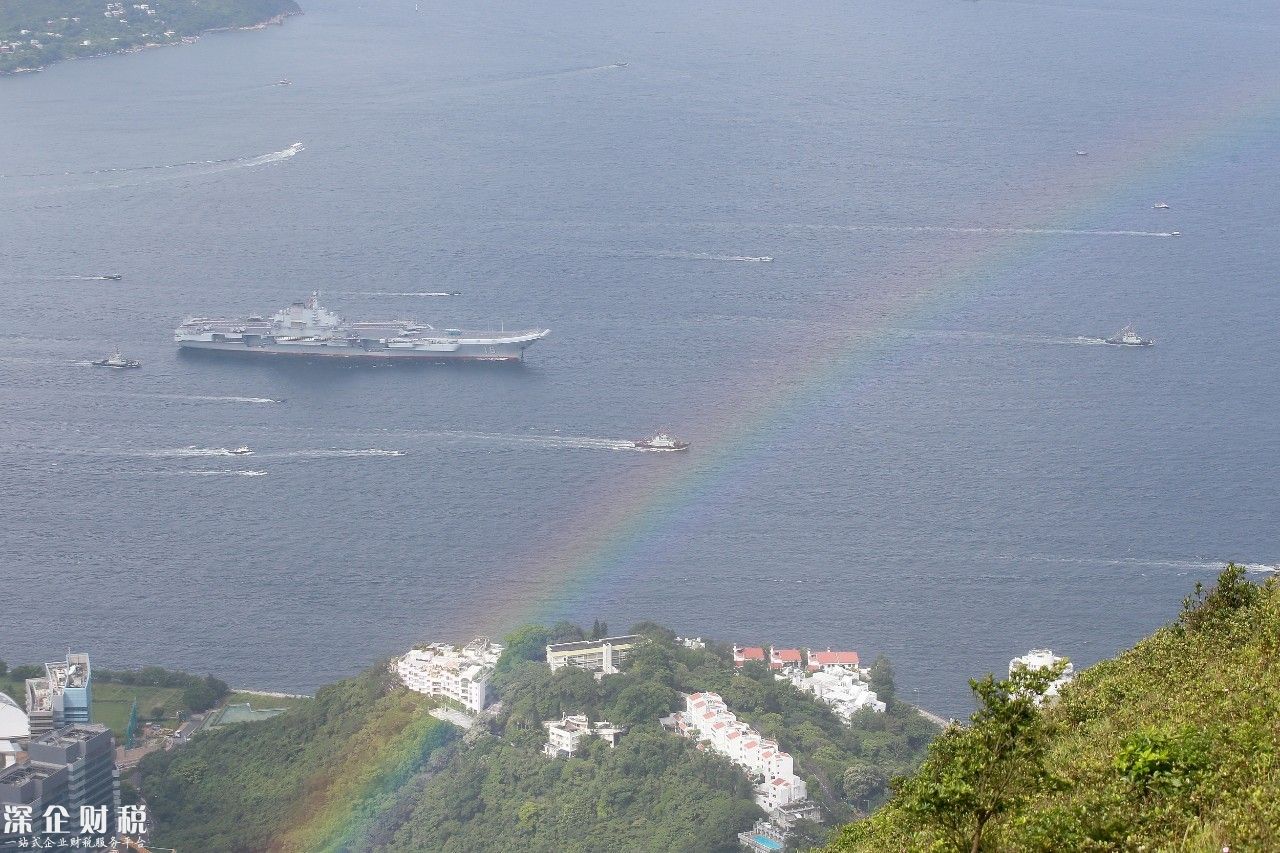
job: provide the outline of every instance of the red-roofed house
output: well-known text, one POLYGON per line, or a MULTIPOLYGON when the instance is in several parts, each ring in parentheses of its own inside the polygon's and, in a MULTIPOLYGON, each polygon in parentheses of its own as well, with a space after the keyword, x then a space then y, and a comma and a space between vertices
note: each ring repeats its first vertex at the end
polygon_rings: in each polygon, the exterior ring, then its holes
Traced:
POLYGON ((771 670, 779 670, 789 666, 800 667, 802 664, 801 652, 797 649, 777 649, 771 646, 769 666, 771 670))
POLYGON ((749 661, 760 662, 765 662, 765 655, 763 647, 740 647, 735 644, 733 651, 734 665, 739 668, 749 661))
POLYGON ((859 654, 855 651, 833 651, 829 648, 825 651, 808 650, 808 670, 814 672, 822 670, 828 667, 837 666, 855 668, 859 667, 859 654))

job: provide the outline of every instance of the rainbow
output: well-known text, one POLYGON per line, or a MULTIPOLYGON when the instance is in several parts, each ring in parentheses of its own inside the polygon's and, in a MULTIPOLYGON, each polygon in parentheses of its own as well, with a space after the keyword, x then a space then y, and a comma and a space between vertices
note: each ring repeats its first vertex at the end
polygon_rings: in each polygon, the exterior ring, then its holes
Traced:
MULTIPOLYGON (((1032 256, 1045 237, 1162 238, 1164 233, 1103 231, 1087 227, 1123 195, 1172 170, 1186 166, 1262 118, 1274 118, 1280 103, 1280 91, 1269 88, 1226 100, 1205 97, 1202 102, 1219 106, 1204 109, 1194 122, 1143 129, 1146 136, 1160 141, 1125 152, 1098 152, 1090 164, 1106 158, 1111 165, 1101 179, 1092 172, 1094 190, 1076 188, 1066 181, 1035 187, 1036 195, 1010 200, 1009 209, 1033 209, 1030 220, 1051 223, 1043 228, 974 229, 924 228, 914 234, 938 232, 957 237, 937 275, 889 278, 877 294, 859 296, 851 306, 844 334, 833 334, 822 351, 807 350, 803 361, 782 364, 749 391, 726 395, 709 406, 714 415, 710 438, 699 442, 693 453, 630 483, 609 483, 609 490, 583 500, 598 511, 556 553, 521 567, 521 577, 506 582, 510 595, 495 607, 491 600, 474 616, 473 625, 497 635, 518 624, 542 619, 557 607, 566 589, 582 595, 614 578, 659 534, 670 534, 697 514, 690 511, 724 485, 749 475, 750 447, 768 440, 791 421, 838 390, 848 393, 868 365, 894 345, 896 327, 942 314, 982 281, 1032 256)), ((308 851, 357 849, 378 816, 395 801, 394 792, 439 741, 435 718, 421 716, 390 725, 375 718, 349 741, 343 771, 332 774, 301 800, 270 849, 308 851)), ((813 227, 877 230, 875 226, 833 226, 813 227)))
POLYGON ((1097 238, 1172 238, 1174 232, 1090 228, 1122 196, 1191 165, 1263 120, 1274 119, 1280 111, 1280 88, 1260 81, 1231 98, 1204 96, 1197 116, 1125 129, 1117 138, 1154 140, 1126 151, 1096 151, 1089 164, 1106 161, 1105 173, 1090 172, 1090 184, 1078 188, 1069 180, 1031 182, 1036 194, 1008 200, 1007 209, 1032 210, 1031 220, 1047 223, 1042 227, 887 226, 874 224, 776 225, 777 230, 798 229, 883 233, 911 237, 934 235, 953 238, 949 256, 929 277, 886 277, 879 293, 858 295, 841 327, 828 321, 826 347, 808 348, 800 360, 777 364, 771 375, 753 383, 754 390, 726 397, 707 405, 713 416, 708 438, 701 438, 691 455, 655 475, 610 487, 582 501, 592 514, 558 550, 531 563, 520 563, 520 576, 504 582, 506 593, 503 602, 486 601, 471 621, 471 628, 497 636, 519 624, 547 619, 568 592, 581 597, 627 573, 635 556, 649 543, 696 518, 695 508, 724 484, 750 476, 745 464, 753 446, 775 440, 777 431, 838 389, 847 394, 860 378, 860 371, 894 346, 900 327, 942 314, 974 289, 974 285, 1031 258, 1046 239, 1097 238))

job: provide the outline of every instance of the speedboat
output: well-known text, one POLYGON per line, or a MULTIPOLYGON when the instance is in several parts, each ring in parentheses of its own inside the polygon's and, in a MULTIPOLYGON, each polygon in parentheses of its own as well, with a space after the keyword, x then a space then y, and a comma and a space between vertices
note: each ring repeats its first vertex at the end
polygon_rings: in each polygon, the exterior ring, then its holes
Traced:
POLYGON ((99 277, 104 280, 118 281, 122 279, 122 274, 106 274, 99 277))
POLYGON ((1142 338, 1137 334, 1132 325, 1127 325, 1116 335, 1105 340, 1105 344, 1124 346, 1149 346, 1155 343, 1151 340, 1142 338))
POLYGON ((1153 205, 1153 209, 1161 210, 1165 210, 1170 209, 1170 205, 1164 202, 1158 202, 1153 205))
POLYGON ((116 369, 128 369, 139 368, 142 366, 140 361, 125 358, 118 350, 109 357, 91 362, 93 366, 106 367, 116 369))
POLYGON ((660 432, 652 438, 646 438, 633 441, 634 448, 638 450, 653 451, 664 451, 671 452, 688 450, 691 443, 677 440, 668 434, 660 432))
POLYGON ((252 449, 247 446, 242 446, 228 450, 228 452, 233 455, 244 456, 250 455, 253 453, 252 449))

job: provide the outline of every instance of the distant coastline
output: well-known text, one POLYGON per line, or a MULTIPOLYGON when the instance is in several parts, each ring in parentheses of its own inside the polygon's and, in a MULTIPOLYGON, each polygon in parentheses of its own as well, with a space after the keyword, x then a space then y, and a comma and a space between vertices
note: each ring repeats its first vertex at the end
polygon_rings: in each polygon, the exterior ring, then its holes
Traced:
POLYGON ((232 0, 206 8, 181 9, 165 12, 148 3, 106 2, 105 9, 99 0, 64 0, 55 11, 39 14, 13 9, 0 12, 0 76, 39 72, 57 62, 140 52, 149 49, 196 42, 202 35, 217 32, 262 30, 269 26, 282 25, 287 18, 303 13, 295 0, 232 0))

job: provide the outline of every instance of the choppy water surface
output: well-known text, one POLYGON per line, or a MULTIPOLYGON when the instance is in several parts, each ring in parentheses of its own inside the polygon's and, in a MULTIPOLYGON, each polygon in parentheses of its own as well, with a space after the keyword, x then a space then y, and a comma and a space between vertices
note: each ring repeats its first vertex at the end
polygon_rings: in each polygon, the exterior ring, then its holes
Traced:
POLYGON ((312 689, 419 640, 500 632, 529 613, 624 625, 643 617, 725 640, 843 646, 893 657, 903 691, 944 713, 967 708, 964 679, 1041 645, 1088 663, 1119 650, 1170 617, 1189 588, 1231 557, 1264 572, 1279 562, 1277 337, 1280 15, 1272 3, 1088 2, 752 3, 476 4, 317 0, 283 28, 208 37, 195 46, 63 65, 0 83, 0 562, 10 617, 0 628, 0 658, 40 661, 73 644, 105 665, 163 663, 286 691, 312 689), (537 323, 554 329, 522 369, 352 369, 179 358, 168 333, 185 313, 268 312, 314 288, 347 316, 405 315, 445 324, 537 323), (628 452, 626 441, 665 426, 695 444, 687 458, 628 452), (1130 320, 1158 345, 1133 351, 1099 345, 1130 320), (116 374, 87 366, 117 344, 145 368, 116 374))

